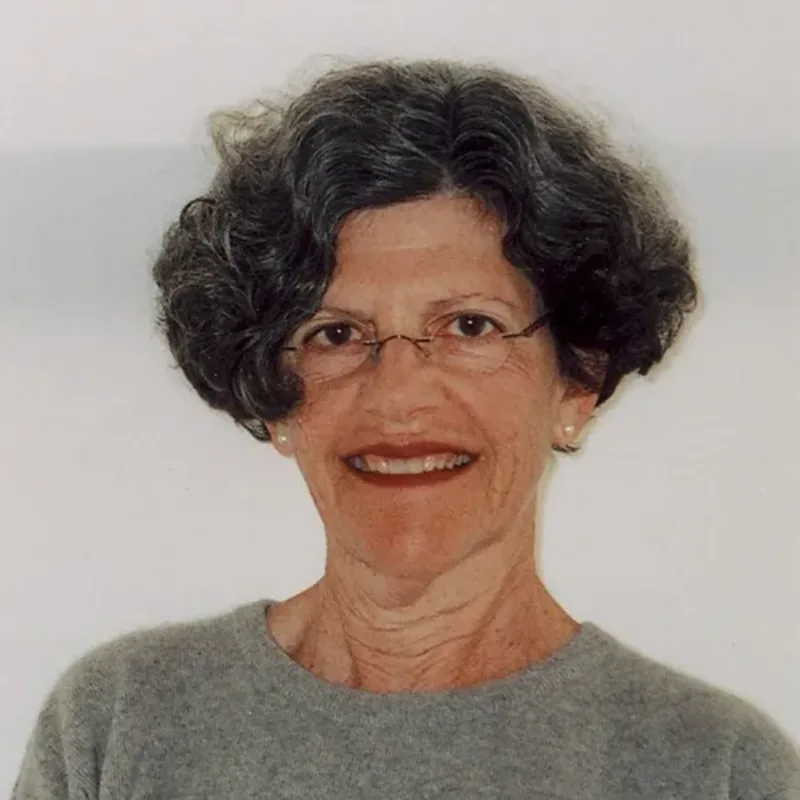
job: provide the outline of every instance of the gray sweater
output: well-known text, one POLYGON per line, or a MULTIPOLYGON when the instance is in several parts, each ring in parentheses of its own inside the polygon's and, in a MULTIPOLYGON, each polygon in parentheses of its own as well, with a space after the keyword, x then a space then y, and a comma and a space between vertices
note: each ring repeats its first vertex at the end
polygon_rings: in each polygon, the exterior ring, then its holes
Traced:
POLYGON ((452 798, 471 799, 653 800, 800 799, 800 757, 788 739, 764 716, 744 702, 636 654, 594 624, 586 623, 565 647, 545 661, 506 678, 455 691, 391 694, 374 693, 325 683, 292 661, 267 634, 263 600, 211 618, 132 633, 88 652, 63 674, 45 703, 27 747, 12 797, 18 800, 122 800, 202 800, 324 800, 452 798))

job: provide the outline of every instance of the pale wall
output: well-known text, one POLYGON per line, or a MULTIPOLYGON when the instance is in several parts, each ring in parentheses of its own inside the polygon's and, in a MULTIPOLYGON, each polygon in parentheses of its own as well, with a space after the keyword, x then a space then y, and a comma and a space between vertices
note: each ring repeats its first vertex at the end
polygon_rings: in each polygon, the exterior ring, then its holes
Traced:
POLYGON ((696 233, 706 304, 671 366, 626 392, 596 427, 583 456, 562 461, 549 491, 542 548, 546 579, 574 616, 595 620, 641 650, 755 701, 800 740, 800 613, 798 529, 798 231, 800 168, 797 62, 790 36, 800 20, 792 2, 505 2, 295 3, 140 0, 49 2, 8 0, 0 13, 0 529, 3 558, 0 588, 0 786, 10 784, 37 709, 55 678, 73 658, 102 640, 135 627, 215 612, 256 597, 282 597, 317 579, 323 555, 320 527, 295 469, 201 406, 174 372, 152 331, 148 266, 165 222, 211 173, 200 151, 205 113, 279 85, 311 56, 320 54, 502 57, 504 64, 538 73, 575 95, 604 106, 662 159, 696 233))

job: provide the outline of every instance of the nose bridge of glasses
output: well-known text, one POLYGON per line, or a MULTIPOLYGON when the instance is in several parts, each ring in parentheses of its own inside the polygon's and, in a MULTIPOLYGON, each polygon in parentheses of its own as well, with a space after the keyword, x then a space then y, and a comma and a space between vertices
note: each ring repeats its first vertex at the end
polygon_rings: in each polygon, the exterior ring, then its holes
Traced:
POLYGON ((370 343, 371 346, 370 355, 376 358, 380 355, 387 343, 395 339, 402 339, 414 345, 414 348, 427 358, 431 353, 429 345, 429 339, 426 337, 414 337, 397 333, 383 338, 375 340, 370 343))

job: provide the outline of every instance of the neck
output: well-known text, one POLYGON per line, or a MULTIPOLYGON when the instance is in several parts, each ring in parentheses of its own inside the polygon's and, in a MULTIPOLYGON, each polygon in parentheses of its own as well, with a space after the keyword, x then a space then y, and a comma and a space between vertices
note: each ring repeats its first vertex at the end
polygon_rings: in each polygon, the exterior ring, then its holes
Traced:
POLYGON ((324 578, 304 592, 270 608, 267 620, 274 639, 292 658, 315 675, 329 682, 376 692, 432 691, 464 687, 510 675, 560 649, 580 628, 554 600, 539 579, 533 559, 517 562, 503 571, 487 551, 482 566, 470 565, 429 582, 381 579, 379 587, 356 583, 329 563, 324 578))

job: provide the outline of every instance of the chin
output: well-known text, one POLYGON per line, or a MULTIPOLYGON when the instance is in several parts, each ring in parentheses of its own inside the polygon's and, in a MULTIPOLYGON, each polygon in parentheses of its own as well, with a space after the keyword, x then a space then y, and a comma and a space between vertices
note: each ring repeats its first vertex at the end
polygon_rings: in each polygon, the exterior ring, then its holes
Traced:
POLYGON ((466 533, 475 528, 452 519, 447 523, 419 519, 385 520, 378 526, 363 521, 350 525, 351 546, 357 554, 358 559, 382 575, 400 577, 433 578, 447 571, 465 559, 480 544, 466 533))

